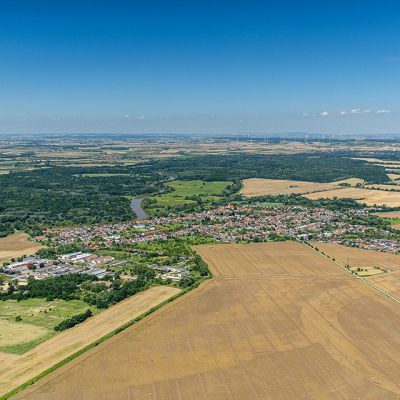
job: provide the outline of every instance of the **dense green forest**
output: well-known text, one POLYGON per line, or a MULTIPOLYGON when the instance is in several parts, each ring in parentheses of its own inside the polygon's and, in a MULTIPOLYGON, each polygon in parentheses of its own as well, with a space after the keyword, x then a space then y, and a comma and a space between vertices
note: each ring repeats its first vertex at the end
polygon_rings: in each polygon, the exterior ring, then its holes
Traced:
POLYGON ((97 169, 87 168, 83 170, 74 168, 59 167, 34 171, 13 173, 0 176, 0 237, 15 230, 26 230, 30 233, 35 234, 40 233, 40 227, 47 226, 102 223, 123 221, 133 218, 127 196, 141 196, 145 194, 157 193, 163 190, 163 184, 158 176, 140 175, 129 175, 85 176, 84 173, 96 173, 97 169))
POLYGON ((313 154, 273 155, 244 154, 236 155, 213 155, 161 160, 157 161, 147 166, 148 170, 161 171, 165 174, 169 173, 181 179, 186 179, 190 180, 199 179, 211 181, 232 181, 255 177, 261 178, 284 179, 302 180, 318 182, 328 182, 355 177, 363 179, 367 182, 376 183, 383 183, 388 181, 384 168, 361 161, 351 159, 346 153, 346 157, 340 157, 334 154, 313 154))
MULTIPOLYGON (((138 197, 151 196, 171 190, 165 183, 173 179, 187 180, 228 181, 238 182, 232 187, 239 190, 239 180, 252 177, 301 180, 324 182, 356 177, 372 183, 383 183, 388 180, 383 167, 348 158, 353 154, 346 154, 344 158, 331 153, 325 154, 266 155, 248 154, 226 155, 211 155, 155 160, 131 166, 73 167, 52 167, 44 169, 0 175, 0 237, 16 230, 24 230, 32 234, 39 234, 42 228, 48 226, 102 223, 124 221, 134 218, 129 203, 129 197, 138 197)), ((231 191, 226 195, 233 195, 231 191)))

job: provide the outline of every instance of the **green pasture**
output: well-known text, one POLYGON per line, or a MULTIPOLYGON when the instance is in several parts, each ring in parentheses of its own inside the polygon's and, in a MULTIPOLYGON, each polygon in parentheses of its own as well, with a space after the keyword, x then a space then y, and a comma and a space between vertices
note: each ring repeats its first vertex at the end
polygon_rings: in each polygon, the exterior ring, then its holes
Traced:
POLYGON ((183 181, 176 180, 178 181, 169 182, 167 185, 173 189, 173 191, 155 197, 158 206, 175 206, 175 205, 192 203, 194 201, 187 198, 189 197, 196 196, 202 197, 203 201, 208 201, 219 200, 223 192, 232 182, 219 181, 209 182, 199 180, 183 181))
POLYGON ((76 314, 83 312, 89 308, 95 313, 99 311, 95 308, 80 300, 71 300, 67 301, 63 300, 46 301, 45 299, 37 298, 33 298, 19 301, 15 300, 10 300, 0 301, 0 351, 17 354, 21 354, 25 352, 57 333, 52 329, 60 322, 76 314))

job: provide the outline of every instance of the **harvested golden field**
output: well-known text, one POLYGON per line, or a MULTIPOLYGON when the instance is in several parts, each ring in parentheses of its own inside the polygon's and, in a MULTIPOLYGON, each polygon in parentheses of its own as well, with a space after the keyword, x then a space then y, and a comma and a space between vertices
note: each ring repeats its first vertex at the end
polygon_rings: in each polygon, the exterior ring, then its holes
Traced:
POLYGON ((400 189, 399 185, 395 184, 369 184, 364 186, 366 187, 364 188, 369 189, 387 190, 392 191, 400 191, 400 189))
POLYGON ((400 307, 360 280, 354 278, 316 252, 299 244, 286 242, 251 245, 225 245, 195 248, 208 259, 216 277, 184 296, 54 372, 15 397, 19 399, 42 400, 75 399, 232 400, 308 400, 312 399, 337 400, 394 400, 400 398, 400 336, 397 331, 400 321, 400 307), (257 275, 246 275, 248 269, 257 275), (220 265, 228 257, 232 260, 220 265))
POLYGON ((344 180, 336 181, 332 182, 333 185, 347 184, 353 186, 357 185, 358 184, 363 184, 365 181, 363 179, 357 178, 349 178, 344 180))
POLYGON ((357 157, 353 157, 350 159, 364 161, 371 163, 383 163, 386 161, 384 160, 383 160, 375 158, 367 158, 357 157))
POLYGON ((373 214, 383 218, 400 218, 400 211, 389 211, 385 212, 381 212, 375 213, 373 214))
POLYGON ((276 276, 283 277, 307 277, 327 275, 331 276, 343 276, 343 271, 325 258, 318 255, 314 257, 314 252, 307 247, 297 242, 289 241, 284 242, 273 242, 265 244, 251 243, 246 245, 238 244, 232 244, 223 246, 219 245, 204 245, 194 246, 195 250, 209 266, 211 270, 216 276, 253 278, 262 277, 272 277, 276 276))
POLYGON ((135 318, 150 309, 178 293, 179 289, 166 286, 157 286, 129 298, 94 316, 84 322, 45 341, 22 355, 18 355, 0 352, 0 396, 20 385, 81 349, 135 318))
MULTIPOLYGON (((394 174, 390 173, 386 175, 393 181, 396 181, 400 179, 400 175, 398 174, 394 174)), ((398 183, 400 183, 399 181, 398 183)))
POLYGON ((398 164, 398 161, 386 160, 379 159, 375 158, 359 158, 355 157, 357 158, 352 158, 350 159, 356 160, 360 160, 365 161, 370 163, 374 163, 376 165, 380 165, 385 166, 385 165, 389 166, 394 164, 398 164))
POLYGON ((1 263, 12 258, 20 257, 24 255, 31 255, 44 246, 36 242, 29 240, 29 235, 23 232, 19 232, 0 239, 0 263, 1 263))
POLYGON ((400 270, 400 255, 399 255, 377 251, 354 248, 332 243, 312 242, 312 245, 321 251, 333 258, 342 265, 348 264, 352 267, 373 267, 375 268, 380 267, 384 269, 396 270, 400 270))
POLYGON ((381 288, 400 301, 400 270, 393 271, 394 272, 368 278, 368 282, 369 281, 381 288))
POLYGON ((385 168, 387 169, 385 170, 392 169, 398 169, 400 168, 400 164, 391 163, 387 162, 388 163, 380 164, 375 164, 373 165, 381 166, 385 168))
POLYGON ((326 191, 313 193, 304 195, 309 199, 314 200, 321 198, 350 198, 355 200, 360 203, 365 203, 368 205, 386 205, 391 207, 395 207, 400 206, 400 194, 397 192, 393 192, 378 190, 355 188, 343 188, 339 189, 326 191))
POLYGON ((243 187, 241 194, 248 197, 253 197, 257 196, 281 194, 301 194, 327 190, 331 190, 333 188, 339 188, 340 186, 333 183, 321 183, 301 181, 269 179, 252 178, 243 180, 243 187))

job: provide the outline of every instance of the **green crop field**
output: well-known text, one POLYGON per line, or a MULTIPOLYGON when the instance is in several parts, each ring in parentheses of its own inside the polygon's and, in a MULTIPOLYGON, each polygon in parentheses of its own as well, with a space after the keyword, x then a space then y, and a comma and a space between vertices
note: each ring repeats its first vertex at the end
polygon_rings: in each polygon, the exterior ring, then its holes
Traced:
POLYGON ((18 354, 21 354, 57 333, 52 329, 61 321, 84 311, 89 308, 95 313, 99 311, 95 307, 89 306, 84 302, 80 300, 72 300, 68 301, 62 300, 48 301, 38 298, 34 298, 19 301, 9 300, 0 302, 0 351, 18 354), (16 322, 16 317, 20 317, 20 321, 16 322))
POLYGON ((158 206, 172 206, 180 204, 186 204, 194 202, 187 197, 200 196, 205 201, 220 200, 222 193, 232 182, 225 182, 219 181, 211 182, 207 182, 199 180, 183 181, 178 180, 166 184, 175 190, 171 192, 155 197, 158 206))

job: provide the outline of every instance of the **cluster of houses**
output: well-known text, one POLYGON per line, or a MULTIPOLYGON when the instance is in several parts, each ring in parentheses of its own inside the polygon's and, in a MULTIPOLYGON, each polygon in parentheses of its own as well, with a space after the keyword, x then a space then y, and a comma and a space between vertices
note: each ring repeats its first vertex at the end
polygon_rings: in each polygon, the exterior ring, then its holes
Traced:
MULTIPOLYGON (((262 241, 277 235, 299 240, 327 241, 360 248, 396 253, 400 251, 398 236, 393 232, 378 228, 373 235, 368 235, 369 225, 361 222, 364 217, 377 210, 370 209, 342 210, 334 211, 321 208, 311 208, 299 206, 278 205, 268 209, 261 204, 251 204, 222 206, 212 210, 175 216, 163 217, 145 221, 95 226, 84 226, 77 228, 68 228, 57 231, 49 231, 45 234, 57 244, 65 244, 75 242, 81 243, 86 247, 95 249, 100 246, 124 245, 132 254, 144 252, 133 247, 135 243, 170 239, 197 235, 205 236, 222 243, 232 243, 246 241, 262 241), (172 222, 175 226, 174 231, 168 228, 172 222)), ((101 256, 88 252, 75 252, 61 255, 53 260, 36 257, 28 257, 1 267, 1 272, 17 280, 20 285, 26 284, 30 276, 40 279, 74 273, 85 273, 102 278, 113 274, 109 267, 121 266, 127 261, 119 261, 108 255, 101 256)), ((149 267, 156 271, 158 278, 178 282, 189 274, 191 260, 182 258, 176 265, 149 264, 149 267)))
POLYGON ((361 238, 340 238, 333 240, 333 242, 339 244, 352 247, 357 247, 369 250, 381 251, 385 252, 394 253, 398 253, 400 250, 400 242, 395 240, 374 239, 368 238, 369 239, 361 238))
POLYGON ((198 235, 209 237, 218 242, 227 243, 244 241, 265 240, 274 235, 285 236, 300 240, 341 241, 348 241, 350 245, 370 249, 392 252, 400 252, 398 236, 388 231, 380 229, 379 234, 369 238, 365 233, 370 229, 370 225, 355 222, 370 214, 375 209, 362 209, 333 211, 322 208, 311 208, 300 206, 279 205, 272 208, 265 208, 259 203, 234 206, 230 205, 222 206, 208 211, 163 217, 137 222, 129 222, 117 224, 100 226, 86 226, 69 229, 64 229, 54 234, 48 233, 60 244, 82 241, 85 245, 93 248, 118 244, 126 245, 157 240, 167 240, 174 237, 198 235), (170 231, 167 226, 172 223, 181 225, 181 229, 170 231), (357 237, 363 239, 345 239, 349 237, 357 237))
POLYGON ((41 279, 74 273, 83 273, 96 276, 99 278, 103 278, 108 275, 114 274, 105 268, 115 260, 112 256, 98 256, 90 253, 74 252, 76 253, 65 254, 60 256, 55 260, 44 259, 37 257, 29 257, 25 258, 21 261, 10 263, 2 268, 2 273, 10 276, 17 281, 19 285, 26 284, 30 275, 36 279, 41 279))

